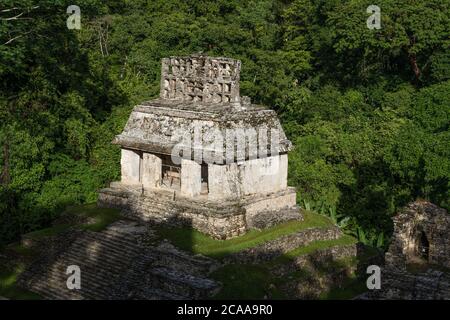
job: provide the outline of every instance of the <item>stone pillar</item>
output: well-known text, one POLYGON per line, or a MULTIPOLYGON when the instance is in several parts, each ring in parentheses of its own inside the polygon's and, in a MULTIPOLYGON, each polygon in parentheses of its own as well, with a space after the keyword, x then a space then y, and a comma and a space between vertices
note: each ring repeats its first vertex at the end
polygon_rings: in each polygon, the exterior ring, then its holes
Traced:
POLYGON ((136 151, 127 149, 121 149, 121 181, 123 184, 134 185, 140 183, 141 161, 140 153, 136 151))
POLYGON ((156 155, 148 153, 143 153, 142 178, 143 188, 156 188, 160 187, 162 176, 162 159, 156 155))
POLYGON ((286 154, 282 154, 280 155, 279 156, 279 168, 278 172, 279 178, 279 190, 283 190, 287 188, 288 168, 288 155, 286 154))
POLYGON ((235 163, 224 165, 209 164, 208 168, 208 180, 209 192, 208 196, 211 200, 230 199, 235 199, 241 196, 241 181, 239 170, 239 166, 235 163))
POLYGON ((201 165, 196 162, 191 160, 181 159, 181 195, 188 197, 193 197, 199 195, 201 191, 201 165))

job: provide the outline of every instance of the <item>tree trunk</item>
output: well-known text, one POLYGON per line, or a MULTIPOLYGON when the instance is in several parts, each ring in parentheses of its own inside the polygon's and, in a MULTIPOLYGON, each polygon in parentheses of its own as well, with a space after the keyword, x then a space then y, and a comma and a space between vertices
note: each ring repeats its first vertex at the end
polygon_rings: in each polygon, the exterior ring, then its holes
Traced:
POLYGON ((417 59, 415 54, 411 54, 409 57, 410 63, 413 71, 415 75, 415 80, 418 81, 421 74, 421 72, 419 68, 417 63, 417 59))

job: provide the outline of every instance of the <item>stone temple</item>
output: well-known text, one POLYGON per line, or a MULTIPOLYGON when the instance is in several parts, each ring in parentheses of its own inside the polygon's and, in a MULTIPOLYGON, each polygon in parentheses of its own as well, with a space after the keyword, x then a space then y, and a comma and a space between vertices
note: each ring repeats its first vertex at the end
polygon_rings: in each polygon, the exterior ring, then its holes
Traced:
POLYGON ((288 152, 291 148, 291 143, 286 137, 275 111, 251 103, 249 97, 239 97, 241 61, 228 58, 218 58, 201 55, 162 59, 160 98, 135 106, 122 133, 115 137, 113 143, 121 146, 121 181, 111 183, 110 187, 100 191, 98 203, 102 206, 120 208, 125 215, 131 218, 157 223, 186 224, 217 239, 226 239, 243 234, 252 228, 261 229, 284 221, 303 218, 296 205, 296 194, 294 188, 287 187, 288 152))

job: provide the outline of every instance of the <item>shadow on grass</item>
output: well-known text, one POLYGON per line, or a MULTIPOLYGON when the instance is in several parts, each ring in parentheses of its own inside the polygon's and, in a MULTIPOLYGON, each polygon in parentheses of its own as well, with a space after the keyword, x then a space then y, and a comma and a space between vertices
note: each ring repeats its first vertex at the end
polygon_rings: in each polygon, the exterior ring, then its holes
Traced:
POLYGON ((222 289, 213 299, 349 299, 366 291, 365 278, 365 269, 375 257, 379 261, 380 255, 378 251, 356 244, 356 239, 348 235, 344 235, 337 239, 310 242, 287 252, 275 247, 263 246, 271 241, 284 236, 289 242, 289 235, 311 228, 321 228, 325 229, 333 227, 332 222, 322 215, 305 212, 305 222, 292 221, 261 231, 253 230, 242 236, 227 240, 215 240, 193 229, 186 227, 176 228, 165 225, 158 227, 157 231, 161 239, 167 239, 177 247, 195 254, 201 254, 222 262, 223 266, 209 275, 209 276, 222 284, 222 289), (348 248, 352 247, 355 252, 355 257, 339 259, 339 254, 334 248, 348 248), (257 248, 262 246, 264 253, 259 255, 257 248))
MULTIPOLYGON (((221 267, 206 276, 221 283, 222 289, 211 299, 348 299, 365 291, 364 281, 357 275, 365 275, 365 268, 374 256, 374 252, 357 245, 356 257, 340 259, 332 249, 356 246, 356 239, 346 235, 333 240, 312 241, 287 251, 266 245, 282 237, 288 237, 296 233, 312 229, 320 229, 327 230, 334 227, 329 218, 308 212, 304 212, 305 220, 287 222, 261 231, 253 230, 242 236, 227 240, 215 240, 193 229, 190 219, 179 219, 155 226, 158 241, 166 239, 179 249, 195 254, 200 254, 221 262, 221 267), (254 249, 264 247, 265 255, 254 254, 254 249)), ((34 269, 29 275, 27 288, 50 279, 58 281, 58 290, 62 290, 64 297, 71 298, 124 299, 128 297, 142 298, 148 296, 147 290, 152 290, 156 280, 146 272, 148 268, 159 267, 158 262, 150 261, 144 252, 128 253, 126 248, 119 251, 111 247, 113 243, 120 243, 124 241, 123 237, 110 235, 107 242, 77 243, 77 238, 47 249, 53 252, 50 256, 34 263, 34 269), (78 252, 67 263, 79 265, 81 269, 90 272, 91 276, 84 278, 83 286, 87 289, 74 294, 67 292, 65 285, 66 276, 65 271, 66 265, 61 265, 59 257, 65 252, 78 252), (108 293, 99 289, 95 294, 88 288, 97 288, 108 284, 108 293), (40 275, 33 278, 33 272, 40 275)), ((101 231, 113 222, 122 219, 118 210, 98 208, 93 204, 68 208, 53 227, 28 234, 24 239, 40 240, 61 235, 76 230, 80 232, 101 231)), ((0 295, 15 299, 21 298, 30 299, 38 296, 21 290, 16 286, 17 280, 25 268, 23 264, 20 268, 0 271, 0 295)), ((19 256, 34 255, 33 251, 28 247, 16 243, 14 250, 19 256)), ((166 284, 156 281, 167 289, 166 284)))

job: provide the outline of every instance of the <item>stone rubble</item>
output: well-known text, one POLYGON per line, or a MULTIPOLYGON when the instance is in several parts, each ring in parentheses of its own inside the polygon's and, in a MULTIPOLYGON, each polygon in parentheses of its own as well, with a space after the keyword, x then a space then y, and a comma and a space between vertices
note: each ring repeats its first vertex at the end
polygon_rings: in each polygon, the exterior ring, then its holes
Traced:
POLYGON ((406 206, 394 219, 394 232, 389 249, 385 256, 386 264, 382 269, 381 276, 381 289, 371 291, 362 295, 358 299, 430 300, 450 300, 450 215, 446 210, 426 201, 416 201, 406 206))

